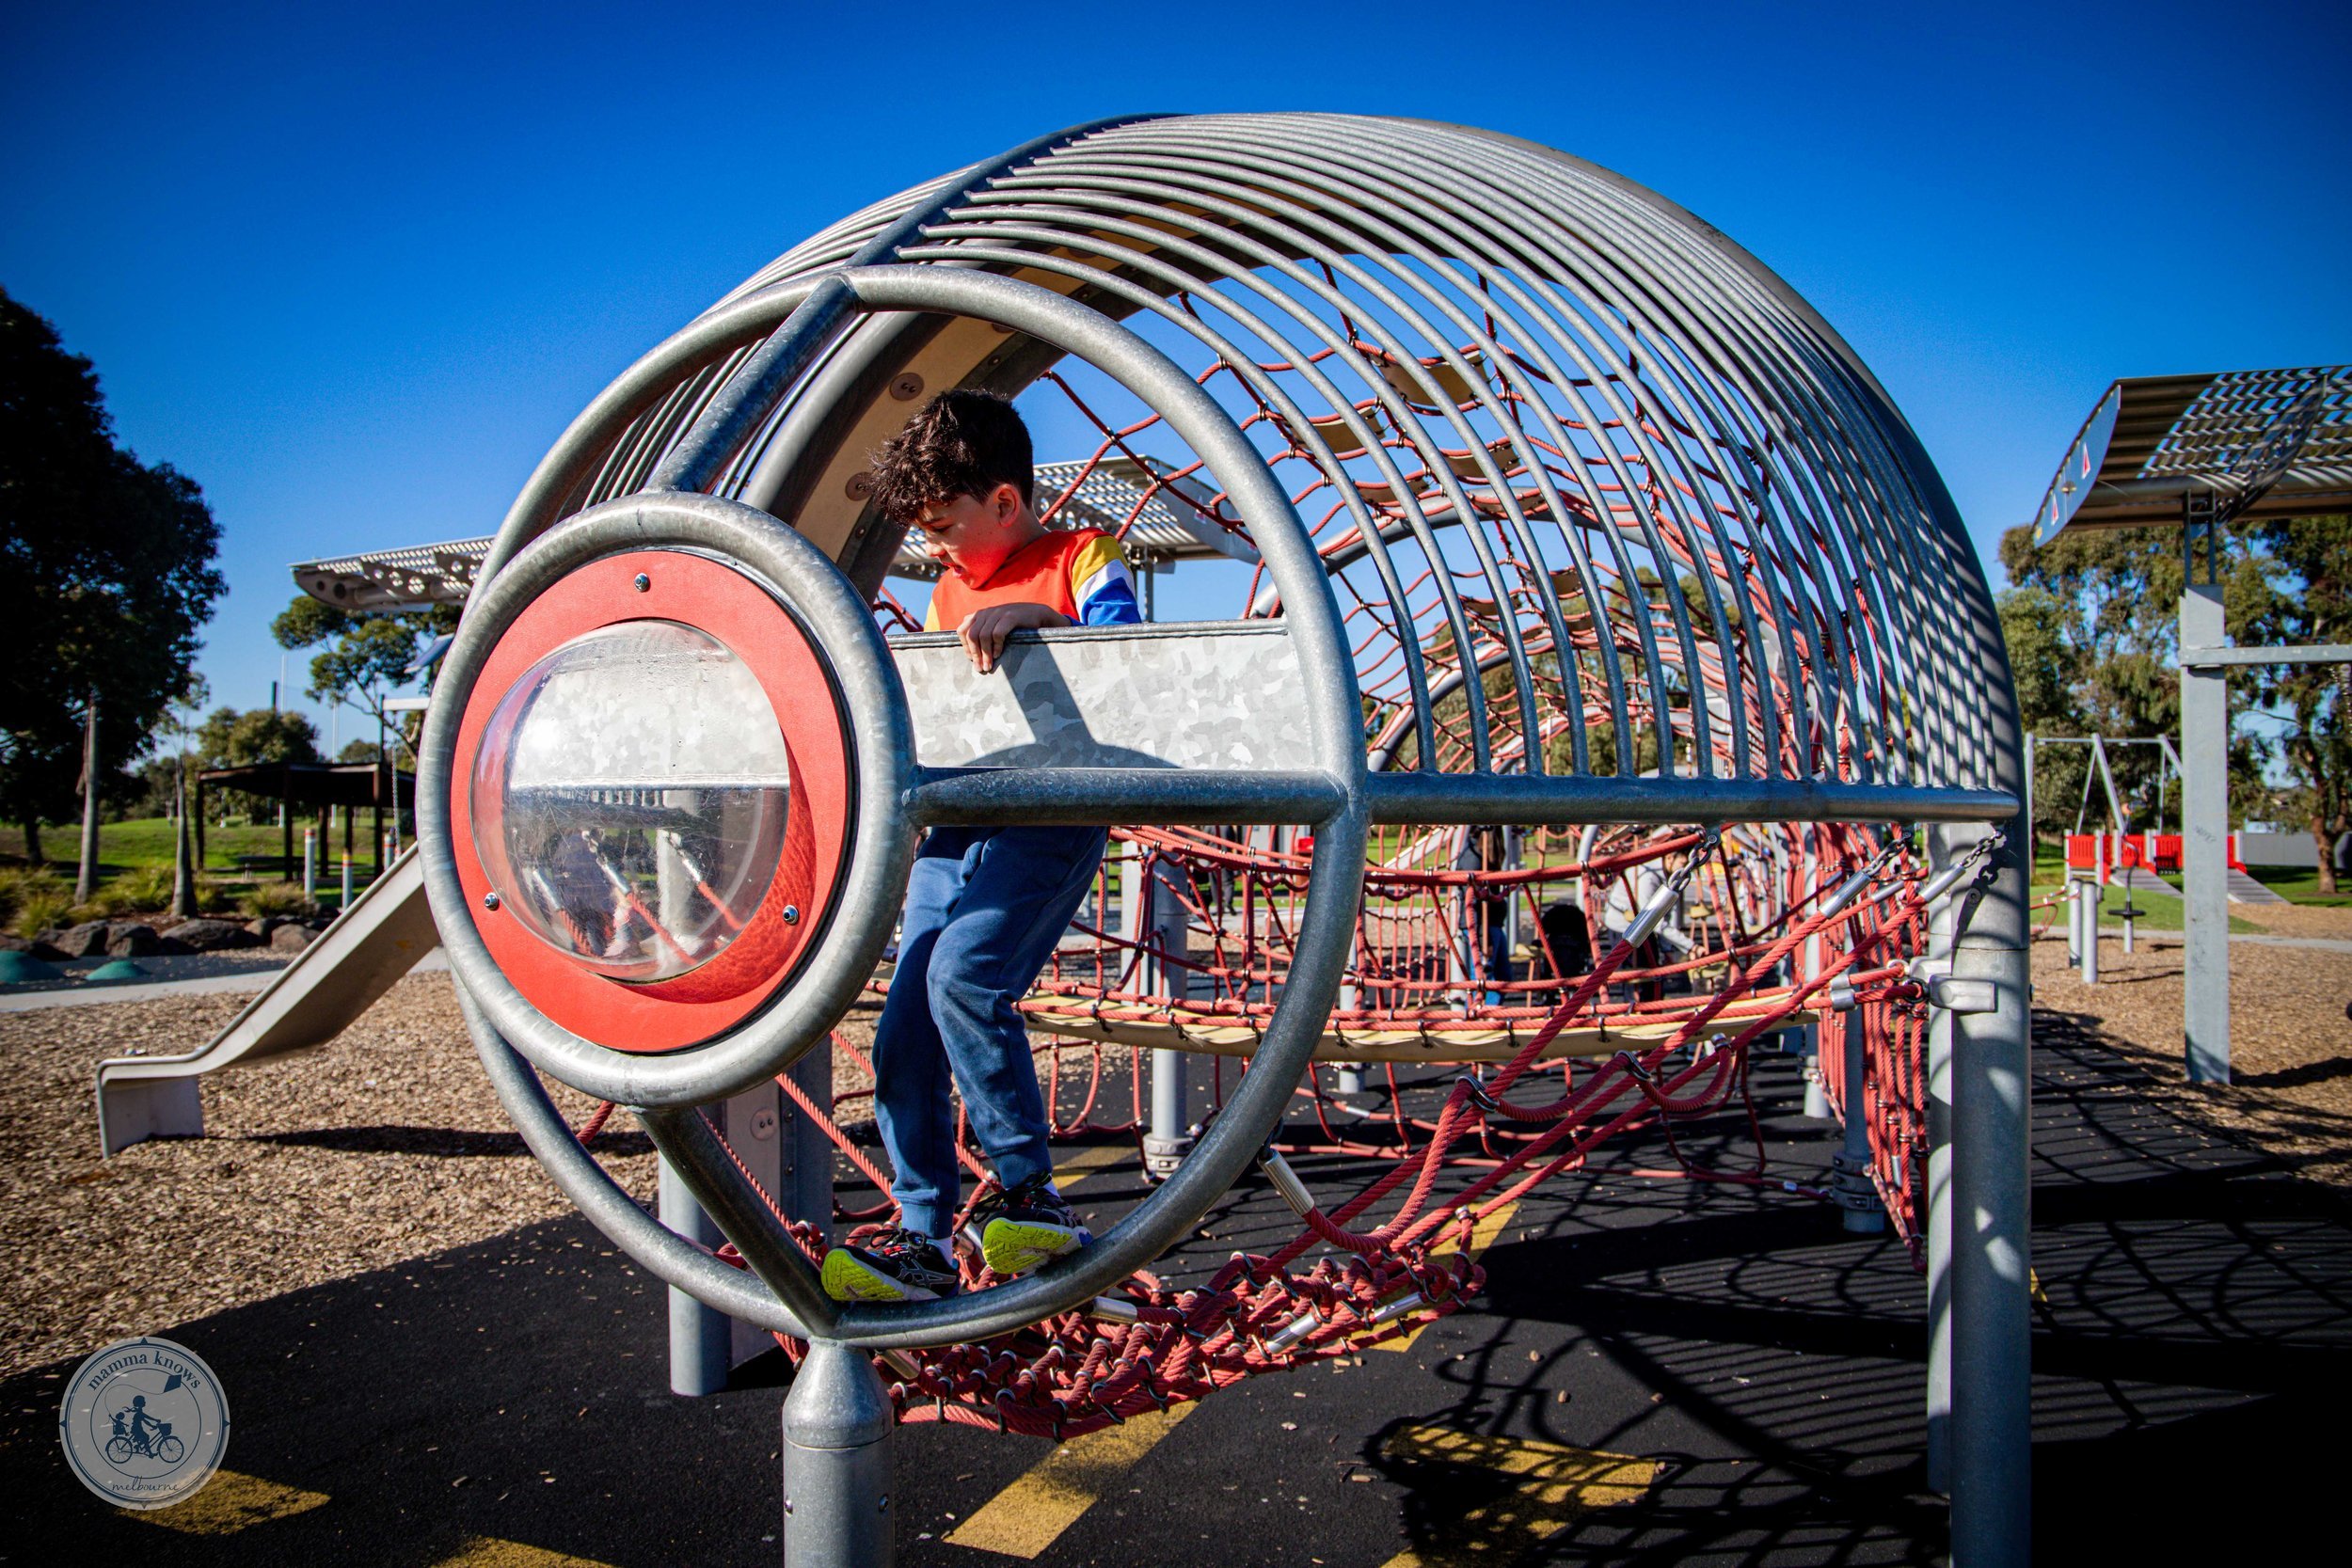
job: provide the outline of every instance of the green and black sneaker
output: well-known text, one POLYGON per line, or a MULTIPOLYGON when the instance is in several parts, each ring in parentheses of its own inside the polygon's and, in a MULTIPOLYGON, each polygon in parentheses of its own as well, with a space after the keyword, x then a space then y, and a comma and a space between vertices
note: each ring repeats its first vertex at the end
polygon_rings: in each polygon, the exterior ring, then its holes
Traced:
POLYGON ((842 1302, 898 1302, 931 1300, 957 1294, 961 1282, 953 1259, 941 1242, 895 1226, 861 1244, 837 1246, 826 1253, 821 1269, 821 1281, 829 1296, 842 1302))
POLYGON ((1065 1198, 1055 1189, 1050 1173, 1041 1173, 1013 1187, 999 1192, 978 1204, 971 1221, 979 1233, 982 1255, 993 1271, 1005 1276, 1025 1273, 1090 1243, 1093 1238, 1065 1198))

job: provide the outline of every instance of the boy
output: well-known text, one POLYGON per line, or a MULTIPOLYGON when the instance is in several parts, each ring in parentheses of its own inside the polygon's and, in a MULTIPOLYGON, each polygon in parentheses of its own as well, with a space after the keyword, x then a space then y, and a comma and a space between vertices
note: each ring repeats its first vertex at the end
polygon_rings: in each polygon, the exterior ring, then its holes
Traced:
MULTIPOLYGON (((1089 1243, 1092 1238, 1052 1183, 1046 1116, 1025 1030, 1014 1006, 1035 981, 1093 879, 1107 841, 1103 829, 1072 827, 934 828, 924 840, 910 878, 895 974, 875 1036, 876 1121, 894 1165, 898 1225, 863 1245, 834 1247, 823 1262, 824 1286, 837 1300, 924 1300, 955 1293, 959 1281, 949 1233, 961 1195, 948 1077, 961 1092, 970 1123, 1003 1188, 974 1213, 986 1260, 1000 1275, 1023 1272, 1089 1243)), ((1141 620, 1132 579, 1115 540, 1097 531, 1047 531, 1035 516, 1031 437, 1009 404, 989 394, 954 389, 938 396, 874 456, 875 499, 886 517, 914 526, 942 570, 925 626, 957 633, 977 673, 994 672, 1011 630, 1075 625, 1132 624, 1141 620)))

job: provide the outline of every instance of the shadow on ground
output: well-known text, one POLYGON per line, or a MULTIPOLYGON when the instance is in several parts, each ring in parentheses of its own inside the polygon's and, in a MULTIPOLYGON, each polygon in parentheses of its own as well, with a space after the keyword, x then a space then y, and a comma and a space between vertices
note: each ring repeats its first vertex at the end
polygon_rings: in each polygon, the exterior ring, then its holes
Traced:
MULTIPOLYGON (((1772 1194, 1636 1177, 1659 1148, 1638 1140, 1521 1211, 1486 1259, 1490 1287, 1477 1308, 1429 1328, 1407 1353, 1258 1379, 1210 1400, 1104 1492, 1037 1560, 1381 1568, 1401 1553, 1489 1563, 1915 1563, 1942 1556, 1947 1510, 1924 1486, 1921 1285, 1899 1243, 1841 1233, 1834 1211, 1772 1194), (1395 1455, 1401 1434, 1435 1429, 1656 1460, 1658 1479, 1638 1500, 1554 1518, 1496 1471, 1395 1455)), ((422 1568, 497 1541, 612 1564, 774 1562, 778 1497, 774 1376, 697 1402, 665 1392, 664 1292, 581 1222, 569 1219, 161 1331, 211 1360, 233 1402, 228 1468, 322 1500, 227 1534, 196 1534, 100 1506, 65 1471, 55 1419, 65 1366, 42 1368, 0 1386, 0 1487, 9 1496, 7 1561, 131 1559, 151 1565, 334 1561, 422 1568)), ((2187 1561, 2333 1536, 2339 1511, 2331 1463, 2352 1378, 2352 1227, 2339 1196, 2185 1121, 2141 1093, 2141 1078, 2070 1018, 2038 1016, 2036 1185, 2036 1533, 2042 1560, 2187 1561)), ((1049 1445, 952 1427, 905 1428, 893 1505, 904 1563, 988 1561, 940 1539, 1048 1452, 1049 1445)), ((1777 1057, 1757 1070, 1772 1161, 1799 1177, 1827 1162, 1828 1132, 1794 1114, 1800 1085, 1777 1057)), ((1296 1223, 1263 1187, 1244 1187, 1208 1217, 1198 1266, 1279 1242, 1296 1223)), ((453 1182, 470 1159, 509 1155, 504 1140, 374 1126, 302 1136, 448 1155, 453 1182)), ((1142 1196, 1131 1176, 1089 1180, 1080 1205, 1107 1224, 1142 1196)), ((1693 1156, 1734 1163, 1745 1146, 1733 1117, 1690 1130, 1693 1156)), ((1365 1171, 1331 1158, 1298 1162, 1311 1184, 1342 1192, 1365 1171)))

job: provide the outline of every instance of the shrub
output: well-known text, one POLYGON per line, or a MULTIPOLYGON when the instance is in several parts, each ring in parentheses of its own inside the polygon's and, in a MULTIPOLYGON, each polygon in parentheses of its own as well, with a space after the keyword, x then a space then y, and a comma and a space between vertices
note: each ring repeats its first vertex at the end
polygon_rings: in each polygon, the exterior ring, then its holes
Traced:
POLYGON ((39 912, 43 916, 24 931, 28 937, 43 927, 55 923, 71 902, 69 887, 56 872, 45 868, 0 870, 0 924, 22 925, 28 914, 28 907, 37 901, 44 901, 39 912))
POLYGON ((161 911, 168 908, 173 889, 173 869, 167 865, 146 865, 119 877, 99 892, 93 901, 98 910, 109 916, 161 911))
POLYGON ((255 918, 305 915, 310 912, 312 906, 297 883, 285 881, 258 884, 239 898, 238 904, 248 916, 255 918))
POLYGON ((21 896, 17 910, 15 927, 18 934, 30 939, 47 927, 69 924, 73 911, 73 902, 70 890, 27 891, 21 896))

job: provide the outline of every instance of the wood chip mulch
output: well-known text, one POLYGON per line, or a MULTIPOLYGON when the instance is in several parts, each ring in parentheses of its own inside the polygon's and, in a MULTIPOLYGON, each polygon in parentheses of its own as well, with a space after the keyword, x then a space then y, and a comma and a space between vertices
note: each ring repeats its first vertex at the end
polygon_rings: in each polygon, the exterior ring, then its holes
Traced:
MULTIPOLYGON (((443 974, 408 977, 331 1045, 204 1081, 205 1137, 148 1142, 107 1161, 97 1154, 92 1069, 102 1056, 185 1051, 204 1041, 248 999, 222 995, 0 1015, 0 1377, 240 1305, 471 1243, 567 1212, 568 1205, 520 1145, 478 1067, 443 974)), ((2112 939, 2104 947, 2105 982, 2093 991, 2074 979, 2057 942, 2036 943, 2037 1006, 2089 1016, 2102 1037, 2154 1072, 2153 1091, 2327 1181, 2352 1187, 2352 955, 2233 943, 2234 1085, 2187 1085, 2181 1068, 2180 949, 2145 947, 2127 959, 2112 939)), ((595 1148, 627 1189, 650 1203, 655 1164, 645 1138, 621 1116, 595 1148)), ((2352 911, 2296 910, 2271 927, 2298 935, 2352 937, 2352 911)), ((560 1085, 555 1099, 577 1125, 594 1105, 560 1085)), ((862 1047, 870 1043, 872 1014, 859 1012, 842 1029, 862 1047)), ((837 1058, 836 1090, 863 1086, 845 1058, 837 1058)), ((869 1117, 863 1100, 844 1104, 845 1121, 869 1117)))
MULTIPOLYGON (((2101 984, 2086 988, 2066 962, 2062 937, 2038 942, 2032 955, 2036 1006, 2094 1020, 2095 1034, 2153 1074, 2155 1092, 2181 1108, 2295 1166, 2305 1176, 2341 1187, 2352 1187, 2352 954, 2240 942, 2231 943, 2232 1084, 2191 1085, 2185 1078, 2181 947, 2142 944, 2127 958, 2117 936, 2108 933, 2101 944, 2101 984)), ((2352 909, 2233 907, 2233 912, 2280 936, 2352 940, 2352 909)))

